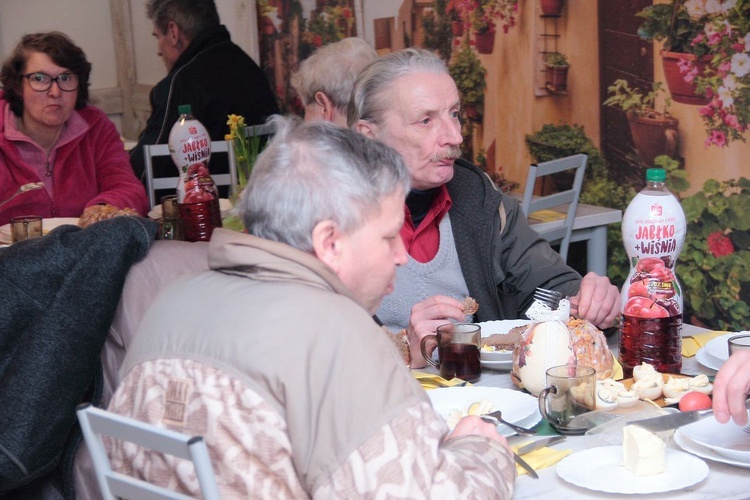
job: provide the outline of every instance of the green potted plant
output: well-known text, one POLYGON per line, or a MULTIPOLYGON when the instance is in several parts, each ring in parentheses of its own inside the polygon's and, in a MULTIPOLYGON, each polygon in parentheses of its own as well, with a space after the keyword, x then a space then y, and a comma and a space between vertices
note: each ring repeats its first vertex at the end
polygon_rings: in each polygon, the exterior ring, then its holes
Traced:
POLYGON ((703 2, 685 2, 681 0, 672 0, 672 2, 650 5, 635 15, 644 19, 638 30, 638 34, 643 40, 664 42, 663 50, 660 52, 667 85, 675 102, 697 105, 706 105, 711 99, 698 92, 695 80, 696 74, 705 74, 706 67, 711 59, 711 50, 705 30, 709 17, 703 2))
POLYGON ((546 84, 547 89, 553 92, 565 92, 567 89, 567 81, 569 65, 567 58, 562 52, 551 52, 544 55, 545 66, 546 84))
MULTIPOLYGON (((678 259, 676 272, 682 286, 686 320, 716 330, 740 331, 748 329, 748 319, 750 315, 750 179, 743 178, 720 181, 711 178, 705 181, 701 190, 689 196, 680 197, 687 222, 686 240, 678 259)), ((659 157, 656 164, 668 170, 668 187, 679 195, 689 188, 685 172, 678 169, 678 162, 666 157, 659 157)))
POLYGON ((470 46, 466 37, 449 67, 450 74, 456 83, 461 97, 462 111, 466 119, 477 123, 481 123, 484 104, 484 91, 486 87, 485 79, 486 71, 470 46))
POLYGON ((667 96, 660 111, 655 108, 656 98, 659 93, 665 92, 661 82, 654 82, 651 91, 644 93, 639 89, 630 86, 627 80, 617 79, 608 89, 609 97, 604 101, 605 105, 619 108, 625 113, 639 160, 648 167, 653 166, 655 158, 660 155, 674 156, 676 150, 678 135, 677 129, 679 121, 668 113, 668 109, 671 104, 671 99, 667 96))

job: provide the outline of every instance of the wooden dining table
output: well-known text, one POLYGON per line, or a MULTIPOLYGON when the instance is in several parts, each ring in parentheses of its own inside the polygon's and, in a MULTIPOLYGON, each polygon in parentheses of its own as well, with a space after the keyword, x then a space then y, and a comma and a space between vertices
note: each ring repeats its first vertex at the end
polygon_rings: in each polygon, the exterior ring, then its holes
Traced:
MULTIPOLYGON (((637 498, 664 499, 676 498, 701 500, 714 499, 750 499, 750 469, 741 468, 723 463, 705 460, 709 468, 709 473, 706 479, 688 488, 665 493, 633 496, 637 498)), ((538 470, 539 480, 524 474, 517 478, 514 499, 598 499, 633 498, 629 495, 604 493, 587 489, 570 484, 557 475, 556 465, 538 470)), ((485 370, 476 385, 519 390, 512 382, 508 371, 485 370)), ((598 446, 596 437, 585 436, 568 436, 565 442, 555 445, 554 449, 570 449, 574 453, 598 446)), ((683 359, 682 373, 690 375, 705 374, 711 376, 715 375, 716 371, 699 364, 695 356, 683 359)), ((684 325, 682 335, 686 336, 707 331, 691 325, 684 325)), ((513 436, 507 439, 511 445, 529 442, 533 438, 517 436, 513 436)), ((613 353, 617 353, 619 340, 616 335, 609 338, 608 342, 613 353)), ((671 439, 667 448, 681 450, 671 439)))

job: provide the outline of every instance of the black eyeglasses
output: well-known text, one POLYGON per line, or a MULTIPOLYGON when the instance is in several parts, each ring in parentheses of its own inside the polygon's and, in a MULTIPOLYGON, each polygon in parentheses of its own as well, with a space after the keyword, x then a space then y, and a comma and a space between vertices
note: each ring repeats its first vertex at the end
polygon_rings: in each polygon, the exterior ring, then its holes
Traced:
POLYGON ((63 73, 54 78, 44 73, 38 72, 21 75, 27 79, 32 90, 42 92, 49 90, 53 82, 57 82, 58 88, 62 91, 68 92, 75 91, 78 87, 79 82, 78 77, 75 73, 68 72, 63 73))

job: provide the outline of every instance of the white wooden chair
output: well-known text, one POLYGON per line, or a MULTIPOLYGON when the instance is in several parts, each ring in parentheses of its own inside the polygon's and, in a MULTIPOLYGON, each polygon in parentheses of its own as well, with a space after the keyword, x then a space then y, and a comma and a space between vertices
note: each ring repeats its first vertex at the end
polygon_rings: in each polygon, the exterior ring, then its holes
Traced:
MULTIPOLYGON (((156 191, 167 189, 175 189, 179 178, 178 176, 154 178, 152 159, 155 157, 170 157, 170 153, 167 144, 160 144, 156 145, 144 145, 144 162, 147 188, 147 192, 151 209, 157 204, 156 195, 156 191)), ((211 156, 217 153, 226 153, 228 156, 229 174, 212 174, 211 176, 217 186, 229 186, 231 192, 232 187, 237 185, 237 167, 235 154, 231 141, 221 140, 223 141, 211 141, 211 156)), ((178 171, 175 166, 175 173, 178 171)))
POLYGON ((182 500, 192 498, 174 491, 154 485, 145 481, 112 471, 102 437, 103 435, 133 443, 146 448, 167 454, 193 462, 204 500, 219 499, 218 489, 206 445, 201 436, 190 436, 125 417, 87 404, 81 404, 76 411, 87 446, 91 456, 98 482, 105 500, 114 500, 118 498, 137 500, 182 500))
POLYGON ((567 210, 564 222, 549 229, 539 232, 541 236, 551 243, 560 242, 560 255, 566 261, 574 221, 588 156, 583 153, 574 155, 537 164, 530 165, 522 205, 522 210, 527 217, 535 212, 567 204, 567 210), (553 174, 575 169, 574 180, 571 188, 560 192, 545 196, 533 196, 536 180, 553 174))

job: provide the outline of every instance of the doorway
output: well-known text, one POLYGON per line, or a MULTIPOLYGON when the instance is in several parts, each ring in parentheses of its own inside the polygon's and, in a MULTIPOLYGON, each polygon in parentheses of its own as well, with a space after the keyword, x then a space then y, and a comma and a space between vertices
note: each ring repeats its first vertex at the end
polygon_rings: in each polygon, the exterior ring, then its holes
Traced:
MULTIPOLYGON (((638 37, 637 30, 643 20, 635 16, 637 12, 652 4, 652 0, 598 0, 599 19, 600 89, 600 103, 607 99, 607 89, 616 79, 625 79, 633 86, 643 89, 650 89, 654 79, 653 44, 638 37)), ((644 174, 635 157, 632 139, 625 114, 621 109, 600 105, 601 150, 609 164, 615 180, 619 183, 637 186, 644 186, 644 174)))

